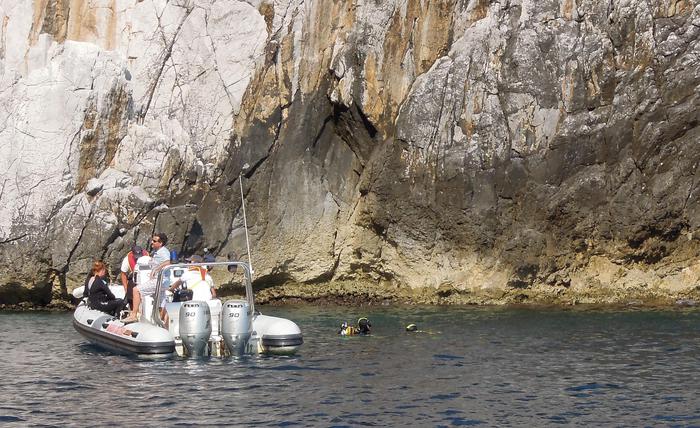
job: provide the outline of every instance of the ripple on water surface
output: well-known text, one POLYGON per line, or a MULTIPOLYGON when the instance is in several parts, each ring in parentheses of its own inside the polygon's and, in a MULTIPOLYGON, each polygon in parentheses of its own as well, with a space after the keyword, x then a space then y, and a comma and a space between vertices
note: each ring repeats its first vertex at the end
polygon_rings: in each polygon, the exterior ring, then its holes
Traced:
POLYGON ((662 311, 578 311, 456 307, 384 307, 356 309, 344 307, 262 308, 267 314, 287 317, 299 323, 306 342, 297 357, 252 356, 236 359, 145 359, 111 354, 87 343, 72 327, 70 314, 28 313, 0 313, 4 349, 3 386, 0 396, 0 424, 93 425, 152 423, 168 425, 219 424, 290 426, 438 426, 567 424, 616 425, 698 425, 700 421, 700 387, 696 375, 700 352, 700 311, 691 309, 662 311), (372 337, 339 337, 335 333, 342 320, 353 322, 360 316, 368 316, 374 325, 372 337), (417 323, 420 332, 404 332, 404 325, 417 323))

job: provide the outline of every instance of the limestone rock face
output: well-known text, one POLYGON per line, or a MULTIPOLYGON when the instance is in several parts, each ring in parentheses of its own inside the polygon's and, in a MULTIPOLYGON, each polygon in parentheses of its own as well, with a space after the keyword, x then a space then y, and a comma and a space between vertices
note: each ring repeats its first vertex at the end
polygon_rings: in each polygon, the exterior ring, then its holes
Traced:
POLYGON ((696 170, 699 162, 700 6, 690 1, 487 1, 481 0, 346 2, 285 0, 236 2, 224 0, 0 0, 0 277, 0 303, 46 302, 82 282, 92 260, 102 258, 115 269, 133 241, 143 245, 154 231, 164 231, 172 238, 169 247, 188 254, 206 247, 221 255, 246 253, 239 184, 242 177, 257 283, 358 281, 390 287, 516 294, 521 301, 539 294, 595 302, 597 293, 623 300, 632 296, 684 296, 698 292, 700 281, 698 229, 700 225, 696 170))

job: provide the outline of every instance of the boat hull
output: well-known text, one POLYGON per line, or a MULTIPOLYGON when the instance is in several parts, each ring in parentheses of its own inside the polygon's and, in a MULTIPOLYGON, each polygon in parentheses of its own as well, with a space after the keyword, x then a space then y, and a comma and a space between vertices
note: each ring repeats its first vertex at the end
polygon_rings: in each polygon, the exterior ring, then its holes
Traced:
POLYGON ((260 314, 256 314, 253 319, 253 336, 250 341, 257 341, 258 345, 257 348, 260 353, 279 355, 287 355, 294 354, 300 347, 303 343, 303 336, 297 324, 288 319, 264 315, 260 314))
POLYGON ((126 325, 114 317, 103 312, 87 308, 83 303, 74 312, 73 325, 76 331, 92 343, 111 351, 128 354, 145 355, 166 355, 175 353, 175 342, 172 336, 167 330, 148 323, 139 322, 126 325))

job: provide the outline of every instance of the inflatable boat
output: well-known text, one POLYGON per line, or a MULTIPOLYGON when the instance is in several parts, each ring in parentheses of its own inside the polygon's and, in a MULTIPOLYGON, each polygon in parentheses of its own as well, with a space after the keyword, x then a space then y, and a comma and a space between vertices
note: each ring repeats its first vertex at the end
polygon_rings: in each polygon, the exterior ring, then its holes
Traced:
MULTIPOLYGON (((137 322, 126 323, 121 319, 124 314, 110 314, 90 308, 84 297, 74 312, 73 327, 92 343, 114 352, 141 355, 176 355, 185 357, 210 356, 222 357, 249 354, 294 354, 303 343, 302 333, 295 323, 287 319, 264 315, 255 310, 250 267, 246 262, 230 261, 229 262, 183 263, 166 266, 158 274, 154 296, 159 296, 158 301, 164 298, 168 322, 163 320, 158 305, 152 296, 144 296, 137 322), (222 301, 218 299, 176 301, 171 293, 165 293, 164 278, 180 278, 189 268, 210 269, 221 265, 230 272, 242 272, 246 298, 222 301)), ((151 280, 151 267, 148 255, 137 259, 136 284, 151 280)), ((123 286, 110 286, 116 297, 124 297, 123 286)), ((72 295, 82 299, 82 289, 76 289, 72 295)))

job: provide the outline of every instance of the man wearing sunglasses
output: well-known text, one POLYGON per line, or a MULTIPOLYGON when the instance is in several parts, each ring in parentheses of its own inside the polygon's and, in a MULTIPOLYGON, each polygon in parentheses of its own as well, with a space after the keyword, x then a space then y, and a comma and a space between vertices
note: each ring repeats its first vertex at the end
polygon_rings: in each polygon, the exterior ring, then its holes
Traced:
POLYGON ((157 233, 153 235, 151 242, 152 244, 153 253, 152 258, 152 262, 155 266, 152 271, 156 274, 164 267, 170 263, 170 252, 166 246, 168 239, 167 235, 164 233, 157 233))
MULTIPOLYGON (((144 295, 149 295, 153 296, 155 300, 160 303, 163 299, 159 296, 154 296, 156 285, 156 279, 158 274, 161 269, 170 264, 170 252, 166 246, 168 239, 167 235, 161 232, 153 235, 151 242, 153 251, 152 254, 151 265, 153 266, 151 272, 151 280, 144 284, 140 284, 133 289, 133 311, 123 322, 127 323, 137 321, 141 302, 144 295)), ((169 285, 169 278, 164 278, 162 290, 165 290, 169 285)))

